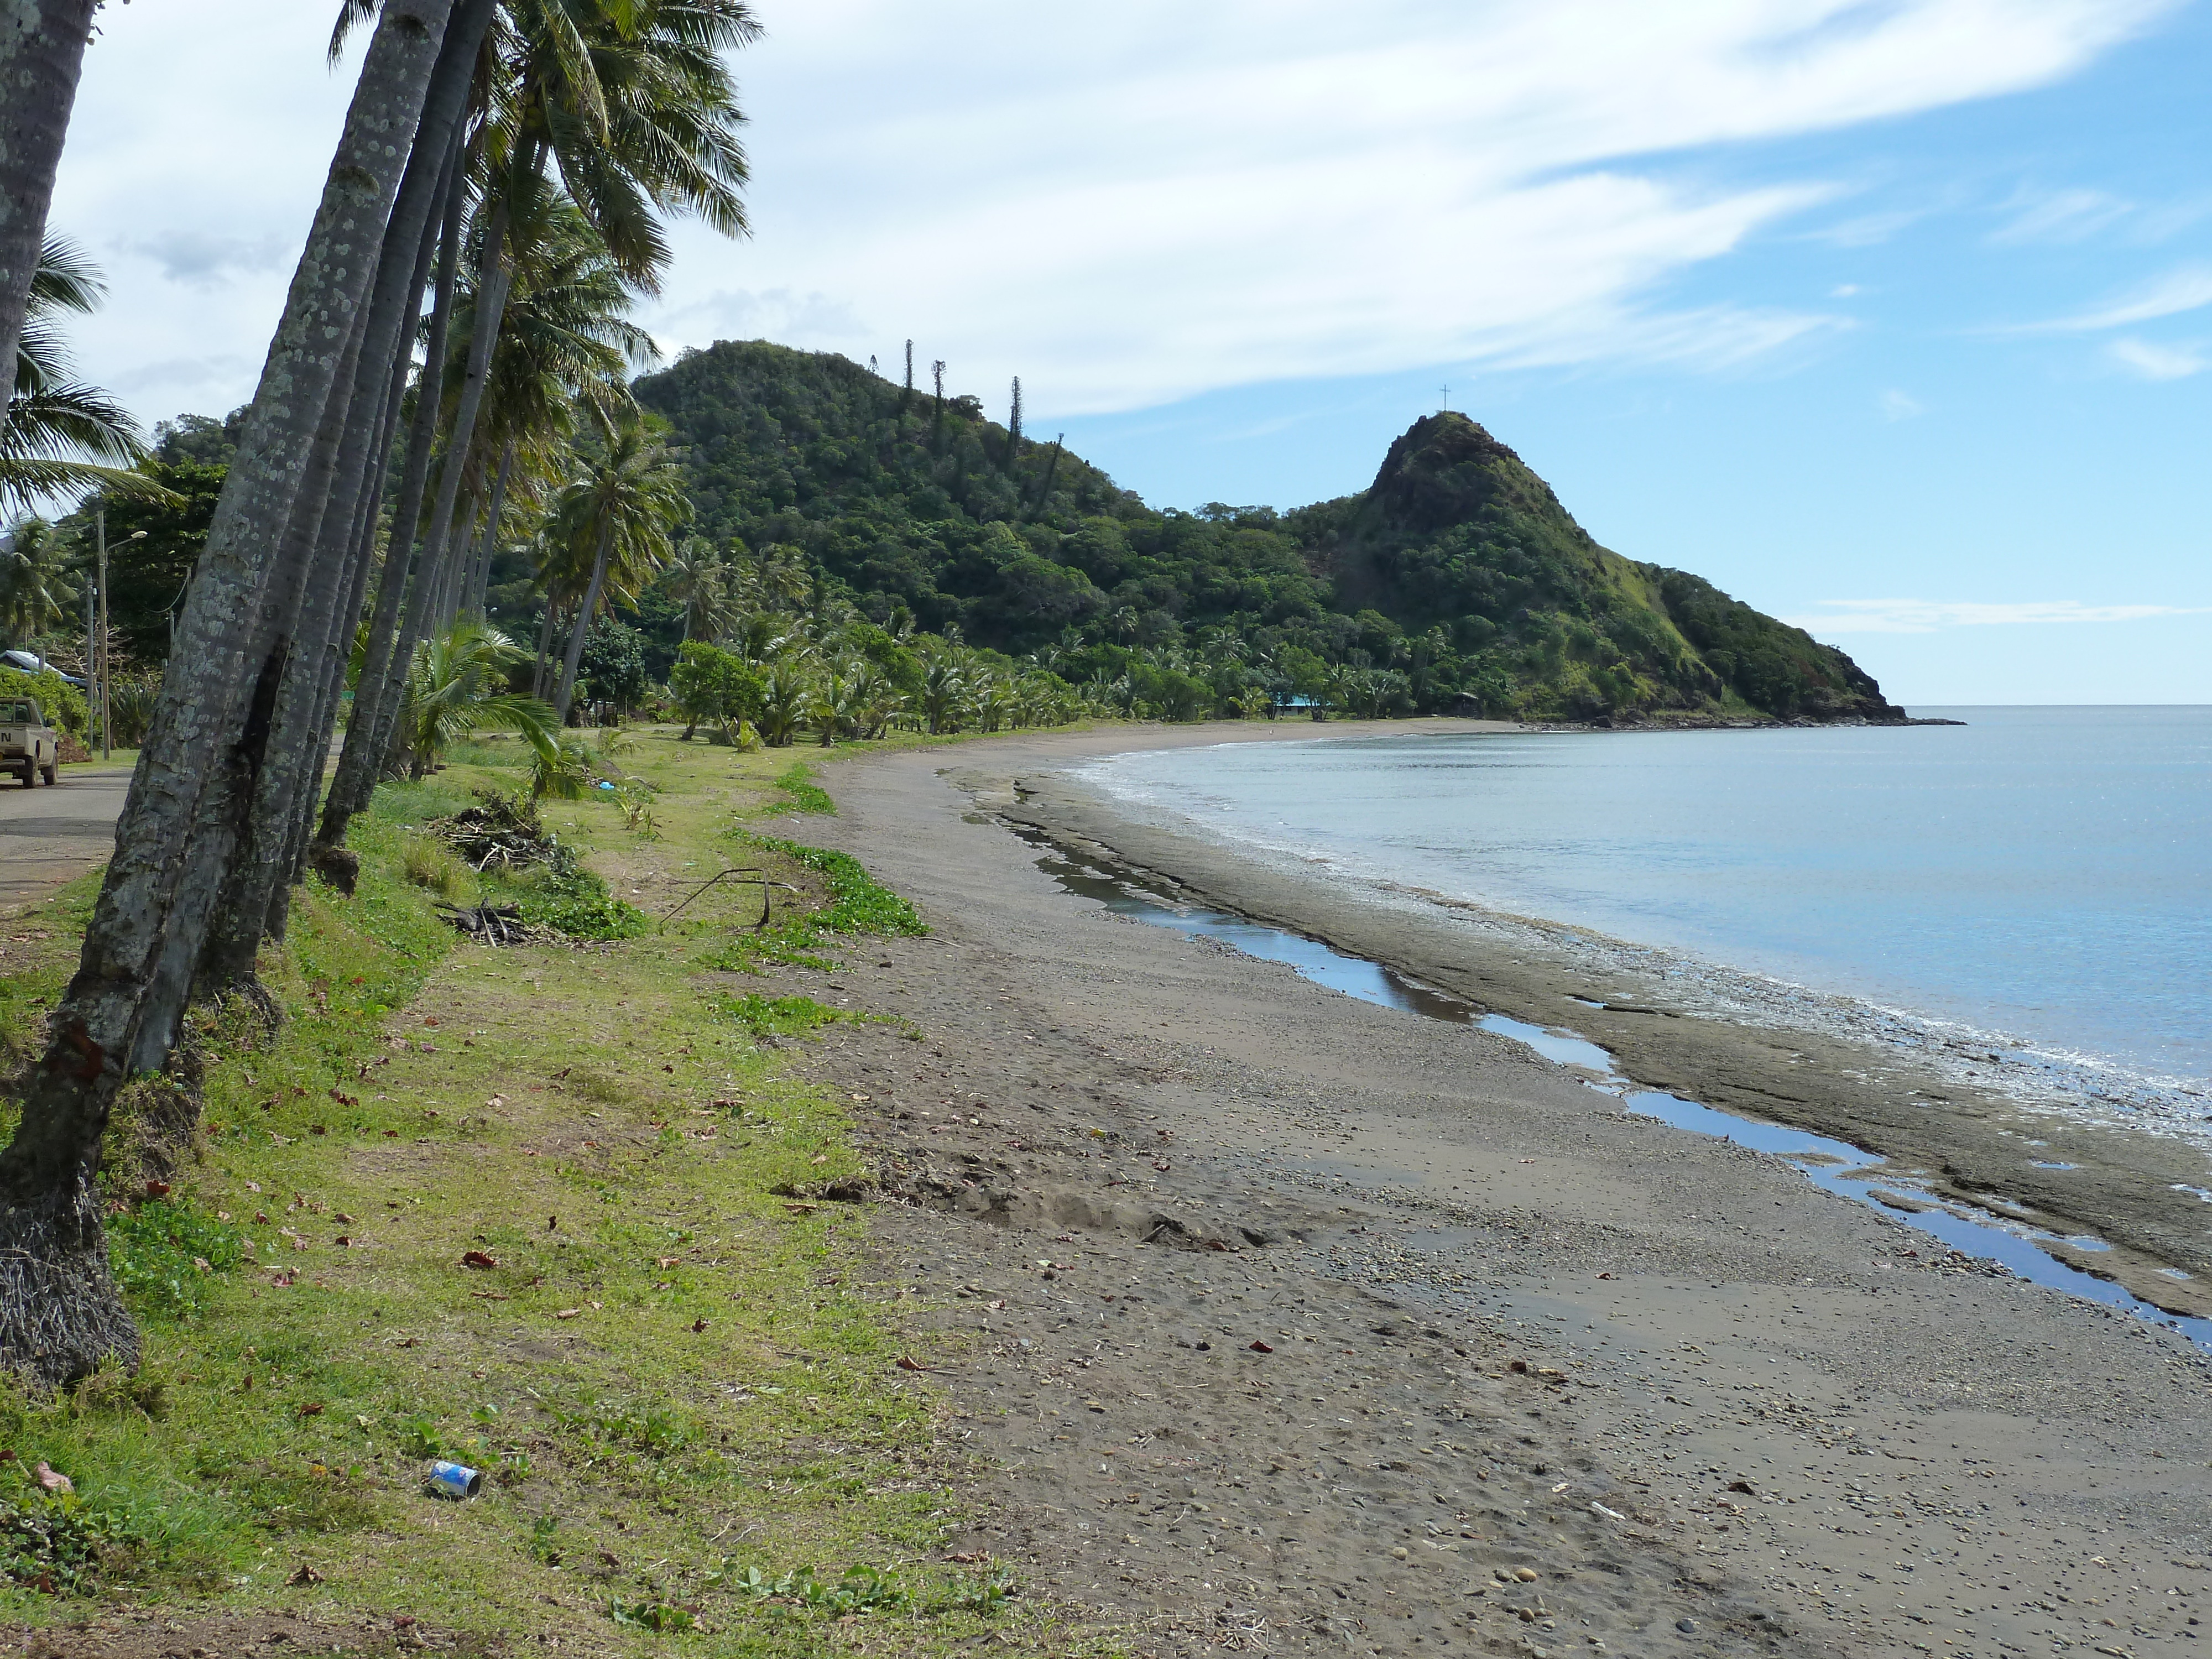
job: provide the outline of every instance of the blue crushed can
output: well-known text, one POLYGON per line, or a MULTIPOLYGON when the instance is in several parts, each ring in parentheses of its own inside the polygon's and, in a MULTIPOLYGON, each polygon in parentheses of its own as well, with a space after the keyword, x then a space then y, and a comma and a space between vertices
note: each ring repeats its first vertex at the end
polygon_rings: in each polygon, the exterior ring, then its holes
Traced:
POLYGON ((428 1483, 434 1495, 457 1501, 474 1497, 481 1491, 483 1477, 480 1471, 449 1461, 437 1460, 429 1464, 428 1483))

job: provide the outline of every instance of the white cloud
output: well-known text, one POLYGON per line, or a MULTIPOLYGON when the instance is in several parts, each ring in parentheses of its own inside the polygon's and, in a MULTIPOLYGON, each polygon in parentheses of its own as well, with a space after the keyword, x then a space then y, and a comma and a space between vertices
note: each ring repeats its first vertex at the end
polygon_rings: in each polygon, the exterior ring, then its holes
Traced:
POLYGON ((1877 405, 1885 420, 1893 422, 1917 417, 1924 412, 1924 405, 1909 394, 1895 388, 1883 392, 1877 400, 1877 405))
POLYGON ((1990 240, 2002 245, 2039 242, 2064 243, 2079 242, 2118 222, 2134 211, 2133 204, 2100 191, 2077 188, 2039 193, 2017 194, 2008 206, 2014 210, 2011 221, 1990 234, 1990 240))
POLYGON ((1928 209, 1910 208, 1882 210, 1857 216, 1824 226, 1808 233, 1808 240, 1844 249, 1863 249, 1886 243, 1911 225, 1928 216, 1928 209))
MULTIPOLYGON (((1638 361, 1726 369, 1837 330, 1840 318, 1719 303, 1683 313, 1660 300, 1666 283, 1832 195, 1818 177, 1752 186, 1696 185, 1654 158, 1840 127, 2018 91, 2060 79, 2174 9, 2179 0, 1710 0, 1692 6, 1621 6, 1617 0, 1380 0, 1351 9, 1317 0, 1087 0, 1046 8, 1000 0, 759 0, 769 37, 738 64, 752 116, 754 241, 735 246, 684 228, 665 302, 644 319, 672 346, 773 329, 793 343, 893 361, 908 335, 964 389, 995 388, 1019 372, 1040 414, 1130 409, 1231 384, 1459 362, 1538 364, 1638 361)), ((240 254, 302 234, 349 86, 320 68, 329 9, 287 0, 199 0, 193 6, 110 8, 88 68, 56 221, 99 246, 131 242, 112 271, 116 300, 84 337, 87 366, 114 385, 133 364, 216 343, 251 360, 268 335, 286 275, 240 254)), ((251 380, 205 398, 210 410, 246 393, 251 380)))
POLYGON ((2153 605, 2089 605, 2070 600, 2033 602, 1944 602, 1908 599, 1821 601, 1824 611, 1784 618, 1793 625, 1820 635, 1856 633, 1928 634, 1950 628, 2033 624, 2118 623, 2172 616, 2212 614, 2212 607, 2183 607, 2153 605))
POLYGON ((2212 357, 2208 357, 2202 342, 2177 345, 2164 345, 2132 337, 2124 337, 2109 343, 2107 354, 2126 368, 2147 379, 2160 381, 2188 378, 2212 366, 2212 357))
POLYGON ((2212 304, 2212 265, 2193 264, 2179 267, 2102 306, 2067 316, 2007 331, 2022 333, 2095 332, 2185 313, 2212 304))
POLYGON ((205 289, 220 289, 244 276, 279 270, 297 262, 297 246, 274 234, 255 237, 224 236, 194 228, 169 228, 138 240, 118 240, 113 246, 122 253, 141 255, 152 260, 166 280, 205 289))

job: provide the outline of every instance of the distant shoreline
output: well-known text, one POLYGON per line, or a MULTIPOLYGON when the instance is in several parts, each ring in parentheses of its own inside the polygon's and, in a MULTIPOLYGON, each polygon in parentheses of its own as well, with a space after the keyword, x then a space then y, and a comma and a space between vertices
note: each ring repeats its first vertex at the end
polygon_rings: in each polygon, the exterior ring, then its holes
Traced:
POLYGON ((1407 891, 1402 899, 1285 867, 1135 817, 1068 774, 1068 767, 1112 754, 1218 743, 1388 735, 1509 734, 1542 729, 1513 723, 1429 719, 1255 729, 1254 722, 1085 734, 1059 759, 1009 775, 946 769, 1000 814, 1110 863, 1172 884, 1210 905, 1322 941, 1517 1020, 1571 1029, 1609 1050, 1638 1085, 1868 1147, 1943 1195, 1985 1208, 1996 1198, 2008 1214, 2062 1236, 2092 1233, 2113 1247, 2098 1252, 2046 1243, 2050 1255, 2179 1315, 2212 1317, 2212 1253, 2204 1243, 2201 1204, 2183 1188, 2203 1182, 2203 1154, 2194 1147, 2146 1134, 2064 1121, 1962 1085, 1923 1058, 1860 1039, 1713 1015, 1673 988, 1572 946, 1583 930, 1490 914, 1439 896, 1407 891), (1509 947, 1490 927, 1498 921, 1517 924, 1509 947), (2036 1162, 2072 1165, 2059 1179, 2036 1162))

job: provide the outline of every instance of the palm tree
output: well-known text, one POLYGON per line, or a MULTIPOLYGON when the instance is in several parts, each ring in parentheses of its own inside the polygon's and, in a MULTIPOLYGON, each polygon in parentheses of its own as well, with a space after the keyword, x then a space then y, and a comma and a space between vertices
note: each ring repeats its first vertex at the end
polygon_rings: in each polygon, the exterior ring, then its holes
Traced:
POLYGON ((106 393, 73 380, 57 323, 64 313, 89 314, 98 309, 106 293, 103 276, 80 250, 64 240, 50 238, 42 249, 15 354, 11 392, 0 418, 0 515, 27 511, 40 498, 101 486, 128 494, 175 499, 152 479, 130 471, 149 453, 130 415, 106 393))
MULTIPOLYGON (((125 1078, 161 1069, 173 1051, 186 1001, 238 854, 254 780, 271 745, 260 688, 281 680, 289 641, 267 621, 292 605, 312 547, 286 536, 350 350, 331 347, 329 319, 359 314, 380 260, 346 254, 369 225, 370 255, 391 213, 439 58, 452 0, 386 0, 346 117, 342 135, 188 598, 156 715, 122 812, 76 975, 48 1016, 46 1048, 20 1095, 20 1119, 0 1164, 0 1364, 47 1388, 87 1374, 108 1357, 134 1361, 138 1340, 106 1267, 97 1171, 112 1100, 125 1078)), ((20 6, 0 26, 0 71, 44 61, 20 39, 20 6)), ((10 210, 0 266, 13 259, 20 202, 14 145, 0 169, 10 210)), ((28 99, 32 137, 43 143, 52 88, 34 83, 28 99)), ((19 324, 11 270, 0 306, 0 327, 12 356, 19 324)), ((39 219, 51 171, 33 156, 27 170, 39 219)))
POLYGON ((683 472, 641 419, 608 431, 604 449, 583 475, 562 490, 553 512, 554 538, 577 560, 589 549, 590 574, 578 605, 554 707, 565 725, 587 631, 602 603, 611 595, 630 602, 671 555, 671 531, 690 516, 683 472))
POLYGON ((783 663, 774 669, 763 692, 757 727, 765 744, 770 747, 788 746, 807 715, 813 700, 813 688, 807 676, 795 664, 783 663))
POLYGON ((0 624, 10 631, 18 643, 62 620, 64 602, 76 596, 67 586, 62 563, 66 550, 57 527, 42 518, 28 517, 15 524, 4 548, 0 548, 0 624))
POLYGON ((506 690, 506 670, 527 659, 527 653, 503 632, 473 619, 462 619, 419 646, 410 674, 402 729, 410 757, 410 776, 424 777, 452 743, 488 726, 517 730, 543 755, 557 743, 558 724, 552 708, 539 699, 515 695, 506 690))
POLYGON ((33 3, 12 7, 0 22, 0 83, 8 88, 7 142, 0 146, 0 200, 8 209, 0 218, 0 366, 15 359, 19 335, 25 325, 57 169, 62 152, 83 55, 91 35, 98 0, 33 0, 33 3))
POLYGON ((919 703, 929 732, 935 735, 957 729, 960 714, 967 702, 969 690, 969 678, 957 658, 947 653, 927 664, 919 703))
POLYGON ((684 605, 684 625, 681 642, 716 641, 737 617, 730 569, 715 550, 703 538, 688 538, 667 565, 660 582, 669 597, 684 605))
MULTIPOLYGON (((510 490, 542 501, 538 480, 552 480, 566 465, 580 410, 588 413, 604 428, 637 413, 628 384, 629 374, 659 361, 652 337, 626 317, 638 293, 572 201, 563 192, 538 191, 531 221, 515 225, 515 281, 502 313, 465 489, 472 501, 483 503, 486 523, 480 550, 467 561, 449 560, 443 612, 480 609, 498 521, 510 490)), ((454 307, 455 332, 464 339, 473 334, 478 295, 472 285, 454 307)), ((450 408, 463 395, 463 363, 448 359, 443 393, 450 408)))
MULTIPOLYGON (((483 225, 476 234, 478 301, 446 441, 446 457, 418 556, 412 556, 421 493, 404 494, 370 659, 377 678, 360 699, 377 712, 349 738, 318 838, 335 845, 372 787, 399 694, 393 669, 428 626, 434 598, 445 590, 434 562, 447 549, 462 486, 467 477, 495 343, 520 250, 514 238, 548 187, 548 163, 620 269, 642 292, 654 292, 669 253, 659 216, 667 212, 692 212, 726 234, 744 234, 745 158, 735 136, 743 121, 724 57, 760 33, 744 0, 507 0, 484 46, 471 146, 483 225), (398 617, 398 591, 420 568, 404 619, 398 617)), ((373 9, 367 0, 347 0, 333 47, 373 9)), ((428 465, 428 431, 410 449, 410 476, 428 465)))

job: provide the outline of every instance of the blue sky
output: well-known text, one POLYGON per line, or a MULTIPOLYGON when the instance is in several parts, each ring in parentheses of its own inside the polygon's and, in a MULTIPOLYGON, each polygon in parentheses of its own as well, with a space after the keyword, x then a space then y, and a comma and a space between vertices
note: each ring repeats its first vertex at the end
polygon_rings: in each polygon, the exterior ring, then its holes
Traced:
POLYGON ((1741 188, 1773 181, 1834 180, 1835 198, 1766 226, 1726 254, 1686 267, 1646 295, 1666 309, 1736 306, 1822 312, 1838 322, 1772 353, 1715 368, 1614 361, 1526 368, 1440 363, 1402 374, 1273 383, 1224 390, 1152 410, 1067 419, 1070 443, 1158 501, 1299 502, 1364 487, 1389 440, 1442 394, 1517 449, 1599 540, 1632 556, 1691 569, 1849 649, 1899 695, 1922 702, 2212 701, 2212 6, 2197 3, 2041 88, 1799 138, 1706 147, 1645 159, 1649 170, 1741 188), (2194 300, 2193 307, 2130 323, 2076 325, 2194 300), (2156 608, 2182 614, 2036 620, 2156 608))
MULTIPOLYGON (((668 349, 759 336, 896 367, 904 338, 996 408, 1022 374, 1031 432, 1055 433, 1157 503, 1302 502, 1364 487, 1392 436, 1450 396, 1524 455, 1597 538, 1628 556, 1686 568, 1847 647, 1908 702, 2212 701, 2212 503, 2203 454, 2212 415, 2212 0, 1374 0, 1355 9, 1311 0, 1079 0, 1045 9, 1001 0, 757 0, 769 37, 738 64, 752 124, 754 237, 735 245, 684 227, 666 294, 645 319, 668 349)), ((85 368, 147 417, 226 409, 248 396, 349 87, 321 70, 328 9, 287 0, 147 1, 101 14, 54 217, 108 265, 114 299, 80 337, 85 368)))

